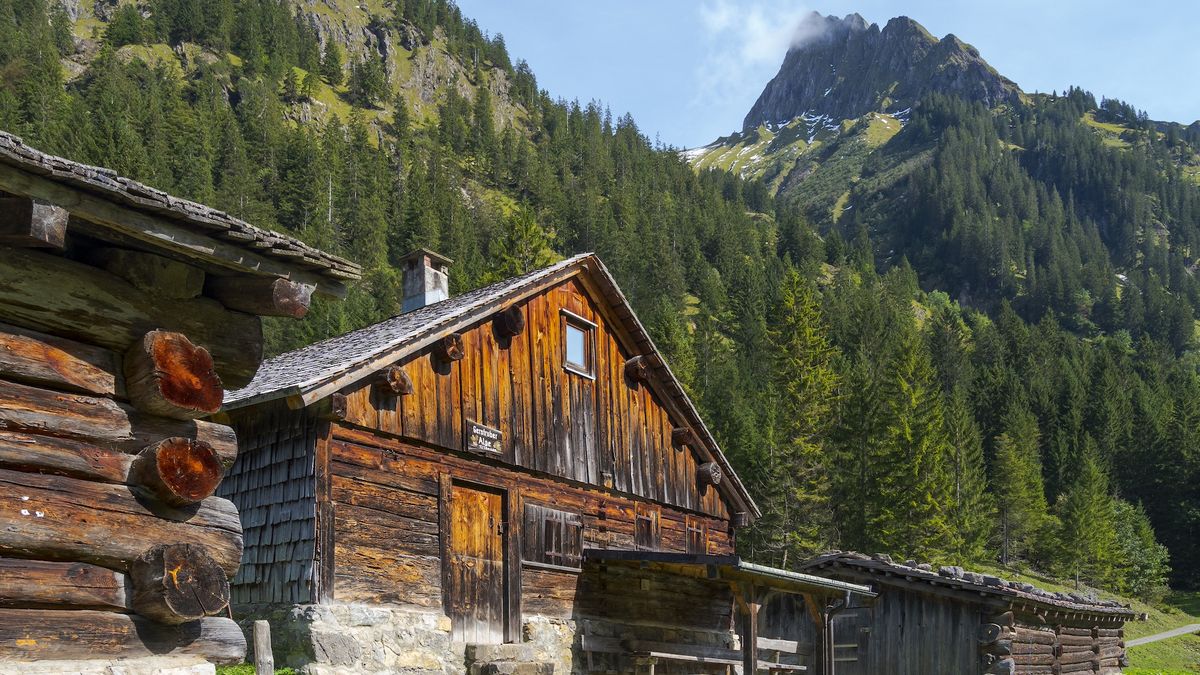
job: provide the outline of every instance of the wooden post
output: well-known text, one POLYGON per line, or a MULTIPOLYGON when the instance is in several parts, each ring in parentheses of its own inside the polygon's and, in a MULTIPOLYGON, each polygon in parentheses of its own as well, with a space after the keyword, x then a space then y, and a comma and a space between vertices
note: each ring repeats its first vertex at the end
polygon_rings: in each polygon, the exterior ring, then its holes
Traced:
POLYGON ((274 662, 271 644, 271 637, 269 621, 264 620, 255 620, 253 624, 253 640, 256 675, 274 675, 274 662))
POLYGON ((742 617, 741 628, 741 634, 743 665, 743 675, 753 675, 757 672, 758 660, 758 615, 761 605, 757 596, 756 587, 751 583, 738 583, 735 589, 735 596, 742 617))

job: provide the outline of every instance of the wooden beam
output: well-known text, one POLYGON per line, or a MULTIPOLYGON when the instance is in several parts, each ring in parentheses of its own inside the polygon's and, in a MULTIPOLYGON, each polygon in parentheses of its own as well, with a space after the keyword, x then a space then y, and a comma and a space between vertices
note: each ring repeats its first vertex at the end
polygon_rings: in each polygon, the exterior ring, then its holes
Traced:
POLYGON ((0 315, 9 323, 102 346, 123 353, 149 331, 159 329, 183 333, 194 343, 208 349, 225 387, 236 388, 249 383, 262 361, 263 341, 261 321, 258 317, 228 310, 215 301, 203 298, 166 303, 137 289, 120 278, 92 266, 42 252, 26 249, 0 248, 0 315))
POLYGON ((239 276, 215 277, 210 277, 206 288, 207 294, 216 299, 229 309, 262 316, 276 316, 300 319, 305 316, 310 308, 314 286, 280 278, 239 276))
POLYGON ((130 577, 134 590, 132 604, 136 613, 164 624, 178 624, 220 614, 228 607, 230 596, 229 584, 221 567, 200 546, 183 543, 156 545, 133 561, 130 577))
POLYGON ((168 543, 188 543, 203 546, 230 578, 241 564, 242 532, 236 507, 228 500, 211 497, 197 506, 177 510, 142 499, 127 486, 102 484, 67 477, 33 474, 0 469, 0 555, 51 560, 79 561, 127 572, 135 559, 146 551, 147 542, 168 543))
POLYGON ((526 326, 526 321, 522 308, 518 305, 512 305, 498 313, 495 318, 496 333, 502 337, 514 337, 521 334, 524 330, 526 326))
POLYGON ((411 378, 403 367, 393 365, 383 369, 377 374, 374 384, 379 391, 388 396, 407 395, 414 393, 414 386, 411 378))
POLYGON ((0 428, 5 431, 75 440, 85 444, 132 453, 140 452, 147 446, 169 437, 183 437, 203 441, 214 448, 225 466, 230 465, 237 455, 237 438, 231 427, 200 420, 174 420, 142 414, 111 399, 61 393, 0 380, 0 428))
POLYGON ((0 557, 0 607, 93 609, 122 612, 132 611, 126 590, 127 578, 125 574, 87 563, 29 560, 0 557))
POLYGON ((233 619, 212 617, 178 626, 165 626, 144 618, 111 612, 80 610, 54 610, 2 609, 0 613, 0 659, 18 661, 76 660, 104 658, 127 658, 176 655, 198 655, 213 663, 224 664, 240 663, 244 659, 246 648, 244 635, 233 619))
POLYGON ((451 333, 441 338, 437 343, 434 351, 437 357, 446 363, 461 360, 465 355, 462 337, 460 333, 451 333))
POLYGON ((188 299, 197 297, 204 291, 206 273, 198 267, 166 257, 143 251, 109 247, 104 247, 93 253, 91 259, 101 268, 124 279, 142 291, 166 299, 188 299))
POLYGON ((624 373, 629 382, 635 384, 645 384, 649 383, 650 378, 648 361, 645 356, 638 355, 632 357, 626 361, 624 368, 624 373))
POLYGON ((0 377, 63 390, 110 397, 123 395, 123 388, 119 386, 120 356, 110 350, 0 322, 0 377))
POLYGON ((59 250, 64 248, 69 214, 67 210, 41 199, 34 199, 27 197, 0 197, 0 245, 9 246, 44 248, 59 250))
POLYGON ((215 371, 212 357, 205 348, 196 346, 184 334, 159 330, 154 330, 147 333, 126 352, 124 359, 125 383, 129 398, 135 407, 146 413, 175 419, 188 420, 220 411, 224 392, 221 380, 215 371))
POLYGON ((121 245, 140 245, 187 262, 200 264, 208 270, 282 277, 316 286, 317 291, 342 298, 347 291, 344 284, 290 262, 258 254, 244 247, 220 240, 201 231, 201 226, 182 223, 119 205, 106 199, 27 172, 0 162, 0 189, 41 199, 61 205, 83 220, 73 227, 98 238, 121 245))

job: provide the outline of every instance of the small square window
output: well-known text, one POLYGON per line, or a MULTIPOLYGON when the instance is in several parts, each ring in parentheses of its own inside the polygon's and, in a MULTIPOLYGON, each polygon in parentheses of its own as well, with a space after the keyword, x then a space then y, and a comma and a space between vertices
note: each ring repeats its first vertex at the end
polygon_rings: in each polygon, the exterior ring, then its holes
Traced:
POLYGON ((564 359, 564 366, 566 370, 589 377, 594 377, 593 357, 594 347, 594 324, 564 310, 563 315, 564 359))

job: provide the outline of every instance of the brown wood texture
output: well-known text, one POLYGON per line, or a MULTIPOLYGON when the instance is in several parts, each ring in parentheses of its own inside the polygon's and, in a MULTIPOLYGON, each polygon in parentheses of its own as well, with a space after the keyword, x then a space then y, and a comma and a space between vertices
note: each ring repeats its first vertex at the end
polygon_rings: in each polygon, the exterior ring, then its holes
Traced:
POLYGON ((120 383, 121 357, 110 350, 16 326, 0 323, 0 377, 16 381, 68 391, 109 397, 123 395, 120 383))
POLYGON ((54 608, 91 609, 124 612, 130 611, 130 599, 127 592, 127 578, 125 574, 87 563, 0 558, 0 607, 17 608, 54 608))
POLYGON ((0 556, 87 562, 122 571, 128 571, 133 561, 156 543, 190 543, 203 546, 230 577, 237 571, 242 549, 241 525, 235 506, 226 500, 214 497, 185 509, 175 509, 142 500, 126 486, 103 484, 66 477, 0 470, 0 556))
POLYGON ((149 446, 140 453, 132 466, 130 483, 142 487, 159 501, 172 506, 181 507, 199 502, 213 495, 224 473, 221 459, 214 448, 205 442, 174 436, 149 446))
POLYGON ((143 251, 107 247, 95 251, 90 257, 98 266, 122 278, 140 290, 166 300, 188 299, 199 296, 204 291, 205 275, 203 270, 189 264, 143 251))
POLYGON ((129 576, 134 590, 132 605, 137 614, 165 624, 178 624, 220 614, 228 607, 230 597, 229 584, 224 570, 207 553, 203 547, 185 543, 156 545, 134 560, 129 576))
POLYGON ((80 610, 0 609, 0 659, 17 660, 64 660, 110 658, 131 658, 158 655, 199 655, 216 664, 240 663, 244 658, 246 649, 244 634, 232 619, 212 617, 176 626, 161 625, 144 618, 111 612, 80 610))
POLYGON ((0 246, 20 246, 60 250, 64 248, 69 215, 67 210, 43 200, 24 197, 0 197, 0 246))
POLYGON ((300 283, 281 278, 263 277, 215 277, 210 277, 205 289, 207 294, 219 301, 229 309, 261 316, 276 316, 299 319, 306 315, 310 307, 314 286, 300 283))
POLYGON ((448 604, 446 610, 452 622, 451 639, 472 644, 497 644, 504 642, 505 611, 504 578, 506 561, 503 527, 505 520, 503 494, 493 490, 479 489, 453 484, 449 499, 449 539, 446 549, 446 577, 448 604))
POLYGON ((176 436, 204 441, 214 448, 225 464, 231 463, 237 454, 237 439, 231 427, 200 420, 174 420, 143 414, 126 405, 110 399, 62 393, 0 380, 0 429, 36 435, 43 435, 75 440, 101 447, 139 453, 144 447, 168 437, 176 436))
POLYGON ((212 354, 219 375, 227 387, 234 388, 246 385, 257 370, 263 355, 262 321, 256 316, 228 310, 214 300, 203 298, 165 302, 136 288, 122 279, 96 267, 39 251, 0 247, 0 312, 7 322, 105 347, 123 353, 150 330, 160 329, 180 332, 212 354))
POLYGON ((221 409, 224 391, 221 380, 215 371, 212 358, 207 349, 196 346, 183 334, 166 331, 154 330, 148 332, 126 352, 124 359, 125 383, 129 398, 136 408, 150 414, 177 419, 192 419, 215 413, 221 409))
MULTIPOLYGON (((354 428, 334 426, 330 466, 333 508, 336 514, 335 597, 338 601, 387 602, 426 607, 442 606, 438 505, 440 476, 446 475, 483 484, 514 486, 523 503, 578 514, 583 526, 584 547, 634 548, 636 501, 595 488, 567 484, 548 476, 532 476, 498 462, 486 465, 473 456, 458 457, 354 428)), ((575 589, 549 589, 549 596, 530 587, 529 575, 542 573, 526 567, 521 585, 525 614, 539 610, 570 613, 575 589), (550 610, 550 603, 567 602, 566 606, 550 610)), ((662 544, 664 549, 682 552, 687 549, 687 514, 667 507, 661 509, 662 544)), ((726 523, 710 516, 692 514, 692 523, 708 528, 711 552, 728 554, 733 548, 726 523)), ((524 518, 515 516, 510 522, 520 523, 524 518)))
POLYGON ((397 397, 367 381, 345 390, 347 405, 346 422, 456 451, 464 450, 465 419, 502 432, 501 461, 531 471, 728 519, 731 513, 716 489, 707 489, 697 478, 703 461, 694 448, 679 443, 675 430, 686 427, 648 386, 630 384, 623 371, 630 355, 582 284, 569 279, 518 306, 525 318, 525 330, 514 336, 504 335, 490 319, 460 333, 463 358, 447 362, 436 346, 396 364, 412 382, 412 393, 397 397), (595 324, 593 378, 564 369, 563 310, 595 324))

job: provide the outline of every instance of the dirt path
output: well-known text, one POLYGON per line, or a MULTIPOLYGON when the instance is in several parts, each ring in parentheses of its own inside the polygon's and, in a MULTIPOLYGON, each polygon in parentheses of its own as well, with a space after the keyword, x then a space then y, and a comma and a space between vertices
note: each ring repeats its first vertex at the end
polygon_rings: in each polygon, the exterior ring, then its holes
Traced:
POLYGON ((1200 632, 1200 624, 1192 624, 1165 632, 1145 637, 1127 641, 1126 646, 1131 647, 1154 642, 1192 633, 1200 632))

